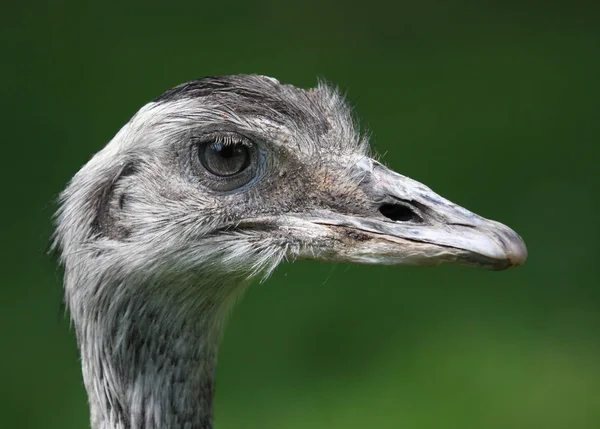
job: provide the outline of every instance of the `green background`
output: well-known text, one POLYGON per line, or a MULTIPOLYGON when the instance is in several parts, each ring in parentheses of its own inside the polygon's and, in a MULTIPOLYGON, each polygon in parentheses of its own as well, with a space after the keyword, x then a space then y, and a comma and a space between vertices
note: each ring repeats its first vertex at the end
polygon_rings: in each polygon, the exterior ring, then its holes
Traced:
POLYGON ((61 274, 47 252, 55 197, 68 180, 144 103, 178 83, 209 74, 262 73, 302 87, 313 86, 322 76, 343 88, 373 136, 373 144, 389 167, 427 184, 446 197, 482 215, 504 222, 523 235, 531 256, 526 266, 498 273, 453 267, 432 268, 359 266, 302 261, 281 266, 267 283, 253 285, 233 314, 222 345, 218 367, 215 428, 600 428, 600 281, 599 258, 600 16, 590 2, 425 1, 340 3, 306 2, 164 2, 132 1, 119 3, 70 1, 25 2, 2 7, 1 113, 2 123, 2 270, 0 294, 0 427, 5 428, 88 428, 88 413, 74 337, 61 307, 61 274))

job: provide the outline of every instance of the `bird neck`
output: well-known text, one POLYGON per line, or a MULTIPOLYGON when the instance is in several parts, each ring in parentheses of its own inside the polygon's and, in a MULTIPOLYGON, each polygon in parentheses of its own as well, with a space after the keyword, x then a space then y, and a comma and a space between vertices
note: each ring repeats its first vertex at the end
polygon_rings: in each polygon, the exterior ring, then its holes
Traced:
MULTIPOLYGON (((126 284, 118 284, 108 297, 95 297, 95 304, 83 310, 93 314, 84 314, 72 308, 81 352, 83 375, 89 398, 92 429, 212 429, 212 406, 217 348, 220 337, 222 324, 231 300, 213 296, 198 296, 200 291, 207 291, 202 285, 189 285, 157 284, 132 287, 126 284)), ((233 288, 226 285, 211 285, 210 290, 219 291, 218 296, 231 297, 233 288)))

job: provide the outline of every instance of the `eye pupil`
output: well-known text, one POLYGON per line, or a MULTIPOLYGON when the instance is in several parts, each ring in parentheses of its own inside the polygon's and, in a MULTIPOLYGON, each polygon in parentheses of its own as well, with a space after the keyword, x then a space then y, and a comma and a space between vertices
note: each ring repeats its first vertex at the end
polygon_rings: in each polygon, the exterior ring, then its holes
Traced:
POLYGON ((219 176, 231 176, 241 172, 248 167, 250 160, 249 152, 247 146, 241 143, 233 143, 229 144, 216 142, 203 145, 199 151, 199 157, 202 164, 210 173, 219 176))
POLYGON ((223 158, 231 158, 234 154, 234 150, 232 146, 233 145, 225 146, 224 145, 219 143, 219 144, 215 145, 215 151, 223 158))

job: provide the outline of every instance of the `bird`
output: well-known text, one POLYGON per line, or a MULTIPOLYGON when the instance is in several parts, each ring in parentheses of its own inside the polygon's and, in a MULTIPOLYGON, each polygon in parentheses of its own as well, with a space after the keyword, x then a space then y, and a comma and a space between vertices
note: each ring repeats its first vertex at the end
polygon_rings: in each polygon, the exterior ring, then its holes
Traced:
POLYGON ((498 270, 526 263, 527 249, 520 236, 504 224, 483 218, 435 193, 429 187, 389 169, 372 154, 368 137, 361 129, 343 93, 335 86, 323 81, 306 90, 261 75, 226 75, 201 78, 176 86, 144 105, 73 177, 59 197, 52 245, 63 269, 64 298, 76 336, 93 429, 212 429, 217 349, 230 308, 253 279, 265 280, 281 262, 299 259, 385 265, 429 265, 452 264, 498 270))

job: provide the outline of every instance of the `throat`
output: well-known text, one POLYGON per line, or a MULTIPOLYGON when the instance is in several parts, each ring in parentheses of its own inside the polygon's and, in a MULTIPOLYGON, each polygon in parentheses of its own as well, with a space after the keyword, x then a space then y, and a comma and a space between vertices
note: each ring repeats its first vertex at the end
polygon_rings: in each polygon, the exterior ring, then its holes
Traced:
POLYGON ((119 301, 109 300, 93 309, 94 314, 82 318, 87 324, 81 325, 77 323, 77 315, 73 313, 82 357, 83 375, 89 398, 92 429, 212 429, 212 408, 217 350, 222 322, 225 312, 222 305, 216 305, 214 300, 190 300, 190 294, 182 293, 174 296, 156 295, 132 295, 132 299, 119 301))

